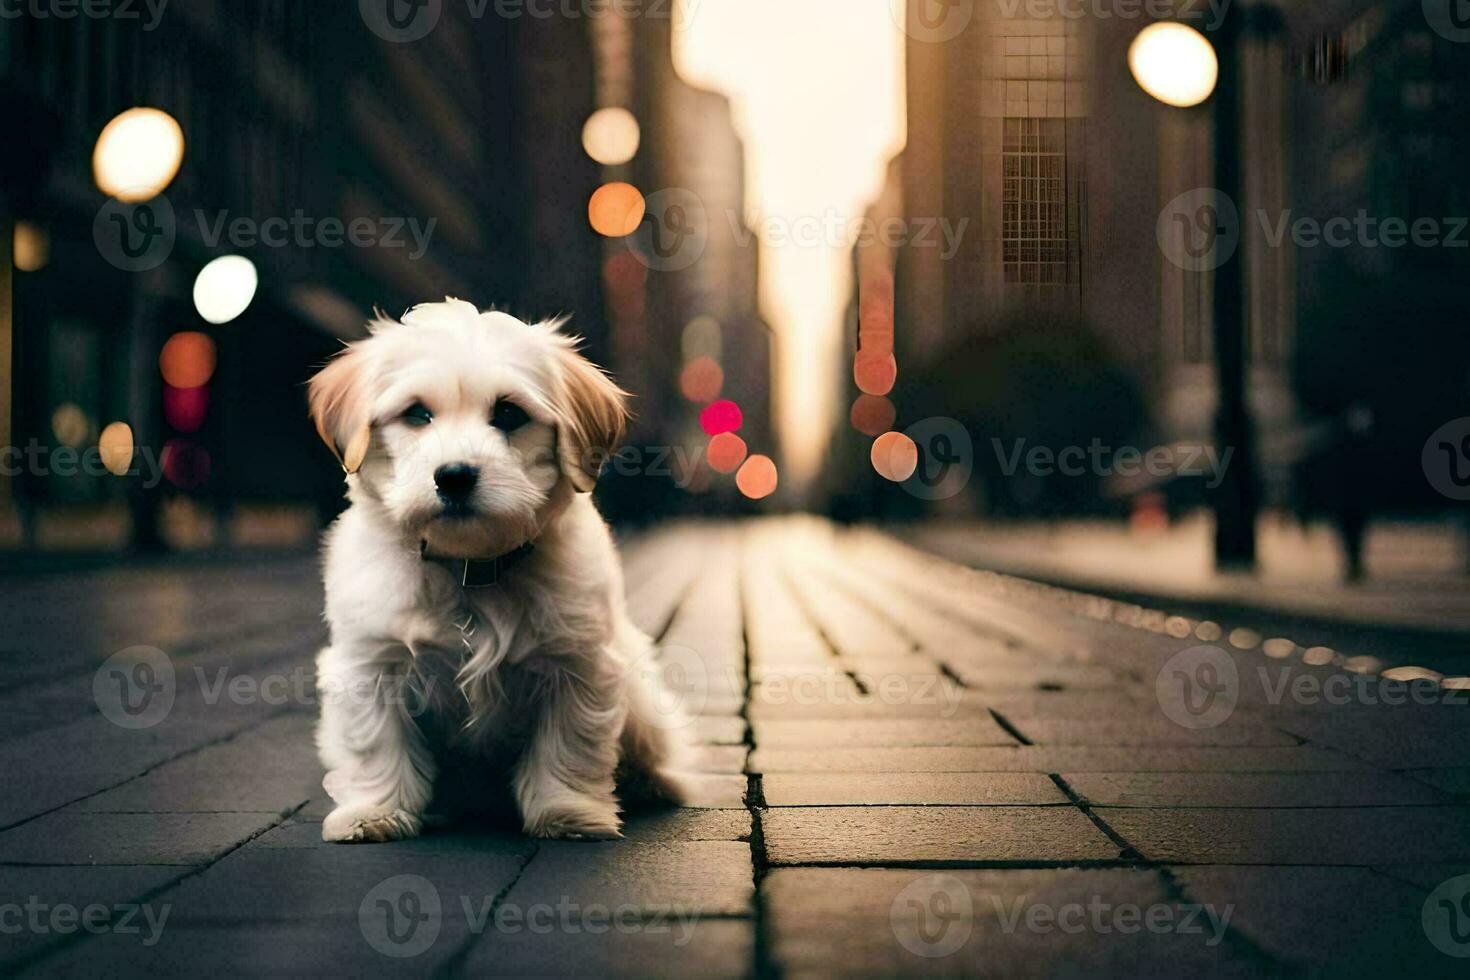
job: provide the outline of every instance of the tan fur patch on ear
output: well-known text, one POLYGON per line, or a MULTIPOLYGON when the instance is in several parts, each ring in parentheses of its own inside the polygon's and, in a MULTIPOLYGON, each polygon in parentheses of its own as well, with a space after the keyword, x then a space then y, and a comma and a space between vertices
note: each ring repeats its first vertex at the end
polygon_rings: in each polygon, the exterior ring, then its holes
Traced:
POLYGON ((561 366, 558 400, 561 420, 558 430, 558 451, 562 470, 578 492, 589 492, 594 488, 602 466, 621 445, 629 418, 626 402, 628 395, 604 373, 570 346, 559 352, 561 366))
POLYGON ((360 468, 371 444, 371 427, 363 375, 365 370, 364 355, 349 346, 329 362, 309 383, 309 397, 310 413, 319 435, 348 474, 356 473, 360 468))

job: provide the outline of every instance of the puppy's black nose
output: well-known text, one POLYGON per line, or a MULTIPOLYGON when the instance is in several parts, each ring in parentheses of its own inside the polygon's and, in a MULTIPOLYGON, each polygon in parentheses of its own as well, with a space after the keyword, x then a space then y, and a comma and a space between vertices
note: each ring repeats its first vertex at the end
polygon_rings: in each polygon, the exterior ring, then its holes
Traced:
POLYGON ((474 491, 478 479, 479 471, 477 467, 462 463, 443 465, 434 471, 434 479, 439 495, 447 501, 462 502, 474 491))

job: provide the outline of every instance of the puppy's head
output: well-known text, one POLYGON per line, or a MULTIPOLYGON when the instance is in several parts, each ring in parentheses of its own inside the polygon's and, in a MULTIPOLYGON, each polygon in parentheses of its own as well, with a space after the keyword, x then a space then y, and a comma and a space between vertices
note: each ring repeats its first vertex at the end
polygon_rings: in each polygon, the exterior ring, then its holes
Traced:
POLYGON ((481 313, 469 303, 452 300, 415 307, 399 321, 378 320, 368 339, 351 344, 310 381, 310 410, 319 432, 354 482, 406 533, 427 542, 433 554, 481 558, 509 551, 529 539, 572 493, 592 490, 602 462, 617 448, 627 423, 626 394, 576 351, 577 340, 559 332, 560 323, 528 324, 501 312, 481 313))

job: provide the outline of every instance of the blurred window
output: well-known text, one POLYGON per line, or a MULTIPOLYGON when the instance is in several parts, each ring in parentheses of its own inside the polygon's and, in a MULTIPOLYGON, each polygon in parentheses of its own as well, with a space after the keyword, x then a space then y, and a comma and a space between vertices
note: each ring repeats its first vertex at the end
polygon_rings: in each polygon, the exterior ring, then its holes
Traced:
POLYGON ((1077 283, 1077 240, 1074 223, 1068 221, 1066 138, 1064 118, 1013 118, 1003 119, 1003 212, 1002 247, 1005 283, 1010 284, 1049 287, 1064 287, 1077 283))

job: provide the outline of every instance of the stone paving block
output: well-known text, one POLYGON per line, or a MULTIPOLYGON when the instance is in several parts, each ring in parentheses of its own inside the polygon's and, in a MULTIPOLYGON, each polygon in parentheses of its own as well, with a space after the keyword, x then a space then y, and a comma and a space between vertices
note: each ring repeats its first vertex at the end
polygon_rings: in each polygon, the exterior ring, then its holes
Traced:
POLYGON ((1018 745, 1017 740, 1007 732, 989 714, 950 720, 876 719, 859 724, 839 721, 791 721, 761 720, 754 724, 754 738, 756 746, 811 748, 830 746, 861 747, 1018 745))
POLYGON ((1149 809, 1095 808, 1095 813, 1150 860, 1174 863, 1234 864, 1360 865, 1470 861, 1470 807, 1451 806, 1425 807, 1305 809, 1149 809))
POLYGON ((1431 805, 1453 802, 1447 794, 1397 775, 1382 773, 1215 773, 1201 772, 1182 777, 1176 773, 1061 773, 1063 779, 1084 800, 1099 805, 1133 807, 1331 807, 1431 805))
MULTIPOLYGON (((89 907, 104 906, 107 916, 89 910, 87 923, 118 922, 124 929, 131 928, 130 921, 136 921, 140 928, 147 929, 147 916, 118 906, 135 904, 148 894, 167 885, 184 873, 184 869, 155 866, 127 867, 33 867, 11 866, 0 869, 0 907, 16 909, 5 914, 3 939, 0 943, 0 969, 36 955, 44 948, 67 942, 81 934, 90 934, 80 917, 89 907)), ((152 909, 153 921, 168 924, 161 907, 152 909)))
POLYGON ((1065 804, 1069 800, 1049 777, 1038 773, 773 773, 761 777, 765 804, 774 807, 797 806, 898 805, 1030 805, 1065 804))
POLYGON ((696 808, 726 809, 744 806, 748 780, 744 774, 686 773, 681 777, 690 795, 682 802, 685 807, 696 808))
POLYGON ((946 661, 967 687, 988 692, 1008 690, 1091 690, 1100 691, 1127 687, 1129 682, 1112 671, 1100 666, 1019 663, 1013 666, 998 666, 987 663, 968 663, 958 658, 951 658, 946 661))
POLYGON ((1451 768, 1449 769, 1413 769, 1403 771, 1402 775, 1420 782, 1428 784, 1460 798, 1470 797, 1470 768, 1451 768))
POLYGON ((332 919, 354 922, 364 901, 384 882, 402 875, 418 876, 405 887, 438 897, 442 906, 459 916, 465 901, 474 907, 492 898, 514 880, 534 850, 534 843, 525 838, 428 836, 412 841, 368 845, 324 844, 296 847, 249 846, 227 856, 166 896, 176 904, 175 917, 181 925, 212 925, 271 921, 283 923, 332 919))
POLYGON ((742 745, 702 745, 694 748, 690 753, 695 771, 716 774, 736 774, 744 771, 748 749, 742 745))
POLYGON ((564 928, 560 918, 539 920, 535 932, 528 925, 508 918, 503 922, 491 921, 484 933, 476 938, 460 972, 467 976, 504 976, 684 977, 741 978, 752 974, 755 926, 751 920, 702 918, 698 916, 635 919, 629 915, 608 925, 600 913, 567 918, 570 928, 564 928), (548 932, 543 922, 555 921, 548 932))
POLYGON ((90 813, 64 811, 48 814, 0 834, 0 863, 75 865, 198 865, 209 861, 281 821, 279 815, 262 813, 90 813))
POLYGON ((774 865, 832 863, 877 864, 911 862, 1026 863, 1118 860, 1121 850, 1076 808, 1036 807, 813 807, 809 808, 774 808, 763 812, 761 822, 768 859, 774 865))
POLYGON ((302 713, 269 722, 227 741, 210 746, 163 765, 123 785, 78 802, 70 810, 98 812, 280 812, 293 810, 321 792, 322 769, 316 760, 312 737, 315 719, 302 713))
POLYGON ((1305 771, 1352 772, 1371 768, 1367 763, 1339 753, 1310 746, 1263 747, 1134 748, 1120 747, 1019 746, 1014 748, 994 747, 819 749, 756 748, 747 767, 753 772, 873 771, 956 772, 1092 772, 1125 771, 1196 772, 1223 771, 1305 771))
POLYGON ((671 843, 681 841, 728 841, 749 840, 751 829, 751 815, 748 809, 680 809, 630 814, 625 820, 624 835, 627 840, 645 843, 671 843))
POLYGON ((1300 744, 1300 740, 1265 724, 1231 721, 1213 728, 1186 729, 1163 717, 1151 716, 1085 720, 1003 714, 1004 718, 1030 742, 1037 745, 1096 746, 1292 746, 1300 744))
POLYGON ((242 923, 194 928, 170 925, 155 946, 144 946, 138 937, 107 935, 70 947, 58 956, 46 960, 25 976, 93 979, 100 977, 250 977, 275 978, 290 976, 387 978, 429 976, 444 968, 471 936, 457 906, 431 920, 418 922, 402 918, 394 932, 370 925, 377 947, 369 942, 366 930, 355 921, 306 921, 286 923, 242 923))
POLYGON ((692 735, 699 743, 718 745, 742 745, 745 741, 747 726, 743 718, 727 716, 697 716, 692 721, 692 735))
POLYGON ((1386 866, 1373 869, 1395 880, 1414 885, 1426 891, 1432 891, 1448 879, 1470 875, 1470 863, 1454 864, 1430 863, 1386 866))
POLYGON ((505 899, 524 908, 534 905, 573 901, 584 907, 594 902, 606 907, 635 906, 647 912, 681 913, 708 916, 750 916, 754 891, 751 851, 747 843, 711 841, 651 844, 626 841, 592 843, 549 841, 540 843, 538 851, 505 899))
POLYGON ((830 670, 764 681, 752 688, 749 715, 754 720, 802 720, 867 721, 883 719, 950 719, 988 716, 987 704, 977 693, 958 686, 947 680, 935 681, 923 676, 889 675, 865 691, 859 689, 845 673, 830 670))
POLYGON ((1363 868, 1258 867, 1247 868, 1195 867, 1177 869, 1176 880, 1190 898, 1201 903, 1232 908, 1231 927, 1283 965, 1316 975, 1373 977, 1441 974, 1451 967, 1451 961, 1428 941, 1420 919, 1425 896, 1420 890, 1363 868))
POLYGON ((966 870, 948 871, 828 868, 778 868, 762 882, 772 958, 787 976, 1124 977, 1260 975, 1260 964, 1242 952, 1227 931, 1222 935, 1215 920, 1183 905, 1168 892, 1156 871, 1128 869, 966 870))

